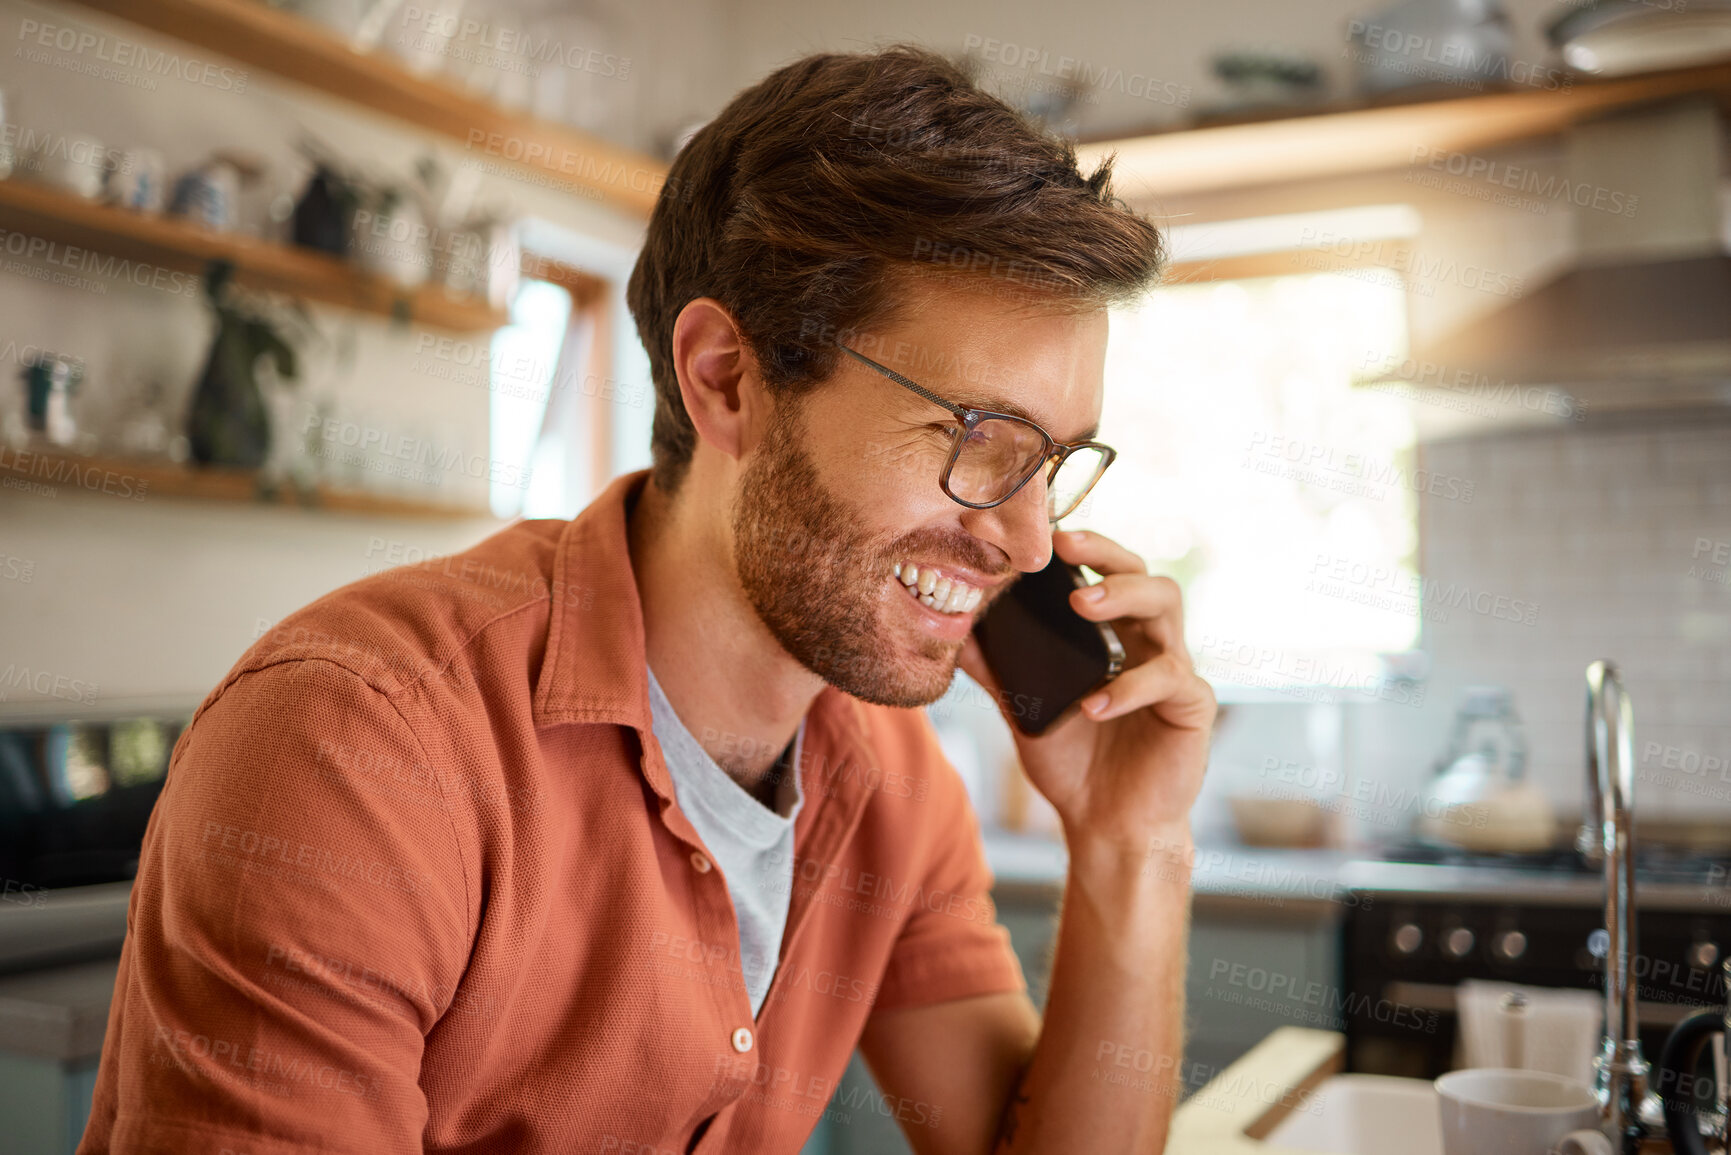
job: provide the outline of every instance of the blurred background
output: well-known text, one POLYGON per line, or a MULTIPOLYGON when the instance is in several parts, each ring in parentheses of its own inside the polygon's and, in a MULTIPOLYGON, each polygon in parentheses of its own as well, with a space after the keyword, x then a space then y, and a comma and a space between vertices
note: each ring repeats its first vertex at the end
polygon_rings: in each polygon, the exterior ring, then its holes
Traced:
MULTIPOLYGON (((1650 993, 1652 1049, 1686 1009, 1719 1000, 1731 833, 1731 293, 1724 113, 1731 100, 1731 5, 1703 0, 1419 0, 1037 5, 753 0, 0 0, 0 508, 0 1107, 14 1152, 69 1152, 83 1129, 140 835, 181 725, 242 652, 288 612, 362 575, 463 549, 517 517, 572 517, 615 474, 647 465, 653 387, 622 296, 649 211, 677 148, 740 89, 800 55, 914 41, 960 60, 984 86, 1076 143, 1086 165, 1115 153, 1117 193, 1167 230, 1174 259, 1163 287, 1112 319, 1102 434, 1120 458, 1070 525, 1105 531, 1184 584, 1191 652, 1225 703, 1199 808, 1186 1085, 1198 1088, 1282 1025, 1338 1033, 1349 1071, 1429 1077, 1483 1055, 1471 982, 1596 990, 1605 955, 1597 868, 1574 851, 1584 794, 1583 699, 1588 662, 1613 659, 1634 705, 1645 950, 1683 976, 1650 993), (1259 997, 1247 964, 1328 998, 1259 997)), ((999 908, 1041 996, 1065 857, 1052 811, 1027 784, 992 700, 961 675, 930 713, 985 828, 999 908)), ((857 1061, 813 1133, 811 1152, 907 1151, 888 1104, 857 1061)))

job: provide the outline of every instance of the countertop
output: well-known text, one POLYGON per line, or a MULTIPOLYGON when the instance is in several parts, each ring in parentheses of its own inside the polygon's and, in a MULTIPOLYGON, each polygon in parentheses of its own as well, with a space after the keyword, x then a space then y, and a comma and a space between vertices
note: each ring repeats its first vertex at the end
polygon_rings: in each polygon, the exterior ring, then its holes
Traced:
MULTIPOLYGON (((1198 917, 1309 925, 1335 922, 1343 916, 1348 892, 1341 882, 1341 870, 1353 856, 1341 850, 1256 848, 1229 844, 1204 844, 1196 846, 1192 869, 1192 915, 1198 917)), ((988 861, 996 879, 994 893, 999 901, 1054 902, 1064 883, 1067 857, 1063 843, 1051 838, 989 829, 982 834, 988 861)))
POLYGON ((118 957, 0 976, 0 1051, 28 1057, 60 1061, 77 1061, 95 1057, 101 1050, 119 962, 118 957))
MULTIPOLYGON (((1258 848, 1220 842, 1198 844, 1192 875, 1196 911, 1203 913, 1258 906, 1299 914, 1321 915, 1353 893, 1460 902, 1535 903, 1553 906, 1598 907, 1605 901, 1602 876, 1596 872, 1540 871, 1490 865, 1465 866, 1385 861, 1364 850, 1258 848)), ((1067 860, 1062 842, 1046 837, 987 829, 983 835, 988 861, 1001 888, 1012 891, 1062 887, 1067 860)), ((1731 878, 1685 882, 1636 877, 1637 908, 1722 913, 1731 910, 1731 878)))
POLYGON ((1313 1103, 1316 1085, 1343 1068, 1345 1045, 1340 1033, 1295 1027, 1280 1027, 1178 1106, 1172 1122, 1165 1155, 1311 1155, 1264 1142, 1262 1138, 1290 1113, 1313 1103))

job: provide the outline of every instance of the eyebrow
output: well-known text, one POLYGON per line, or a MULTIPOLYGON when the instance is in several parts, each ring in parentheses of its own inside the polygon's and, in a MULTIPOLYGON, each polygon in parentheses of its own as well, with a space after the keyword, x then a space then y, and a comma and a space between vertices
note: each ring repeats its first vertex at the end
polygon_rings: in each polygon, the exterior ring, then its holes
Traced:
MULTIPOLYGON (((977 410, 996 412, 1019 418, 1049 431, 1049 423, 1016 402, 966 391, 952 392, 946 387, 942 394, 888 366, 883 365, 842 344, 843 350, 881 374, 899 378, 934 398, 941 397, 946 407, 954 405, 977 410)), ((1097 421, 1076 438, 1060 444, 1073 444, 1092 440, 1098 435, 1099 425, 1097 421)))
MULTIPOLYGON (((974 409, 991 411, 1015 416, 1047 430, 1051 430, 1051 423, 1031 412, 1016 402, 969 392, 952 393, 947 390, 936 389, 932 391, 959 405, 974 409)), ((1098 421, 1076 437, 1064 443, 1072 443, 1096 439, 1099 429, 1098 421)))

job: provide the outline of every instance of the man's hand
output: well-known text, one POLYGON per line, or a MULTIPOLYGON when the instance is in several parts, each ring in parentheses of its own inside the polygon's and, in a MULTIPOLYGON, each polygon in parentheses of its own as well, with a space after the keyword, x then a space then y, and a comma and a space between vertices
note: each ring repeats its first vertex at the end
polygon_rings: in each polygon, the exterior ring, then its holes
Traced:
MULTIPOLYGON (((1174 581, 1148 575, 1140 558, 1105 537, 1087 532, 1053 536, 1058 557, 1104 574, 1103 582, 1071 594, 1071 605, 1086 619, 1110 622, 1125 646, 1127 667, 1093 703, 1036 739, 1014 732, 1023 766, 1063 820, 1070 861, 1043 1020, 1023 995, 992 996, 874 1015, 860 1043, 880 1083, 890 1094, 968 1104, 947 1114, 946 1131, 908 1135, 918 1155, 978 1153, 987 1130, 996 1125, 993 1152, 1062 1155, 1080 1151, 1160 1152, 1182 1087, 1183 979, 1187 954, 1190 848, 1189 811, 1200 788, 1216 706, 1212 690, 1195 673, 1184 643, 1181 600, 1174 581), (1153 1055, 1147 1076, 1129 1086, 1101 1075, 1102 1048, 1153 1055), (1154 851, 1163 852, 1159 869, 1149 869, 1154 851)), ((962 650, 962 667, 994 694, 1008 720, 1005 698, 971 636, 962 650)))
MULTIPOLYGON (((1058 812, 1070 841, 1090 840, 1136 854, 1146 853, 1168 831, 1187 827, 1189 812, 1201 785, 1217 703, 1210 687, 1195 672, 1185 644, 1180 589, 1171 578, 1149 575, 1141 558, 1103 535, 1085 531, 1054 533, 1054 548, 1062 561, 1086 565, 1103 575, 1103 581, 1070 594, 1070 604, 1085 619, 1109 622, 1125 645, 1126 669, 1076 713, 1038 739, 1012 729, 1021 760, 1033 784, 1058 812)), ((989 690, 1004 710, 1005 697, 971 634, 962 651, 961 667, 989 690)))

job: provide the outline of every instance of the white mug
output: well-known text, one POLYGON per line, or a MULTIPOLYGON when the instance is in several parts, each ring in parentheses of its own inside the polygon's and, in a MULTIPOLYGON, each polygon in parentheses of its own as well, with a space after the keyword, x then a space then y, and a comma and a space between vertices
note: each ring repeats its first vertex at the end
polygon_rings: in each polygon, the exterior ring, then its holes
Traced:
POLYGON ((1591 1087, 1582 1082, 1541 1071, 1495 1068, 1456 1070, 1436 1079, 1444 1155, 1548 1155, 1570 1134, 1596 1127, 1599 1107, 1591 1087))

